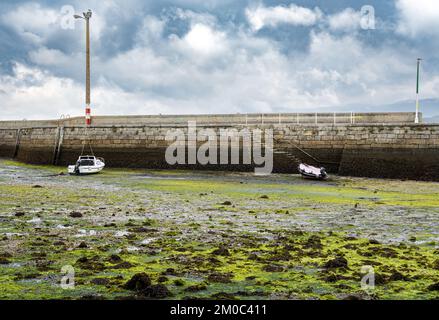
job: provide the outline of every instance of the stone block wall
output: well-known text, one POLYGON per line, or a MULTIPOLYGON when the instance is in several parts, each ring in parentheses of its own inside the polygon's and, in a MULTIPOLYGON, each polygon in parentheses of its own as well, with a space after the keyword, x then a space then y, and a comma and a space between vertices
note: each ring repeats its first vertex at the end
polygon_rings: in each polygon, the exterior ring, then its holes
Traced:
POLYGON ((18 130, 14 129, 0 129, 0 157, 13 157, 14 155, 15 149, 17 142, 17 136, 18 130))
MULTIPOLYGON (((195 121, 200 125, 251 125, 280 124, 284 125, 291 124, 302 124, 306 125, 319 124, 369 124, 414 123, 415 117, 415 113, 397 112, 392 113, 301 113, 235 114, 187 115, 147 115, 125 116, 92 116, 92 126, 133 126, 138 125, 142 126, 153 125, 169 126, 182 125, 186 125, 188 121, 195 121)), ((14 129, 21 128, 63 126, 81 126, 85 124, 84 117, 73 117, 55 120, 46 120, 0 121, 0 128, 10 128, 14 129)))
MULTIPOLYGON (((222 128, 273 130, 275 150, 287 151, 288 155, 281 153, 274 155, 274 172, 296 173, 296 164, 290 157, 295 157, 307 163, 325 166, 330 172, 345 175, 373 177, 431 180, 439 181, 439 125, 389 124, 324 124, 318 125, 274 124, 262 125, 210 125, 202 126, 198 125, 198 129, 211 128, 217 132, 222 128)), ((156 125, 94 126, 88 129, 81 126, 65 126, 62 132, 57 126, 21 129, 17 159, 31 163, 53 163, 56 157, 59 165, 73 164, 82 151, 84 141, 89 141, 95 154, 105 158, 108 166, 113 167, 170 168, 182 168, 178 166, 169 166, 165 160, 165 150, 171 142, 164 140, 168 130, 179 129, 187 135, 187 124, 170 126, 156 125), (62 148, 56 152, 58 143, 62 148)), ((16 146, 18 130, 0 128, 0 156, 13 157, 16 146)), ((213 165, 207 166, 187 165, 183 168, 220 170, 253 170, 253 165, 213 165)), ((91 153, 87 144, 83 153, 91 153)))

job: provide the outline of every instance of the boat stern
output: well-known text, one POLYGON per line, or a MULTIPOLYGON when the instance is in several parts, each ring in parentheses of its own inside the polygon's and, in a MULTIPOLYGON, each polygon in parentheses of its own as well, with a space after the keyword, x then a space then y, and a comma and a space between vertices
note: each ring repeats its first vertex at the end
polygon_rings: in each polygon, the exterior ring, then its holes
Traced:
POLYGON ((69 165, 68 168, 68 173, 71 174, 75 174, 75 165, 69 165))

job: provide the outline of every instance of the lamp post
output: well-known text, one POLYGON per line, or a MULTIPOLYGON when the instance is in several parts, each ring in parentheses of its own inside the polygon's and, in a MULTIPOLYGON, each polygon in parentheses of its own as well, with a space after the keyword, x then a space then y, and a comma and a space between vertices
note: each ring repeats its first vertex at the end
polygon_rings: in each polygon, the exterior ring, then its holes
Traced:
POLYGON ((90 27, 89 22, 92 16, 92 14, 91 10, 87 10, 89 11, 83 13, 83 16, 78 15, 74 15, 75 20, 76 19, 84 19, 86 22, 86 107, 85 114, 86 124, 87 126, 91 125, 91 112, 90 85, 90 27))
POLYGON ((417 61, 417 76, 416 93, 416 108, 415 123, 418 124, 419 122, 419 90, 420 72, 420 64, 422 59, 418 58, 417 61))

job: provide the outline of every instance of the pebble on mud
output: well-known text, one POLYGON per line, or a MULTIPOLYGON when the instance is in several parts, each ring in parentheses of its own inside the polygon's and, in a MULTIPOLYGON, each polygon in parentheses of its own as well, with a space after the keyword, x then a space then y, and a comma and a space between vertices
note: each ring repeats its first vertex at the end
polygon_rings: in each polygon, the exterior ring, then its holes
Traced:
POLYGON ((99 261, 99 257, 96 256, 91 258, 83 257, 79 258, 76 263, 81 269, 91 270, 95 270, 100 271, 105 269, 105 265, 101 262, 99 261))
POLYGON ((169 290, 165 285, 161 284, 155 284, 157 285, 152 285, 142 291, 142 294, 148 297, 160 299, 165 298, 173 295, 171 293, 169 290))
POLYGON ((193 285, 188 287, 183 291, 187 292, 195 292, 202 291, 207 289, 207 286, 202 284, 196 284, 198 285, 193 285))
POLYGON ((225 202, 221 203, 221 205, 230 206, 232 205, 232 202, 230 201, 223 201, 225 202))
POLYGON ((25 213, 23 212, 16 212, 15 215, 17 217, 21 217, 25 215, 25 213))
POLYGON ((213 273, 208 276, 208 280, 209 282, 218 283, 230 283, 233 276, 231 273, 213 273))
POLYGON ((131 263, 126 261, 123 262, 119 263, 113 266, 109 267, 109 269, 129 269, 135 266, 131 263))
POLYGON ((215 294, 214 294, 210 296, 211 299, 218 300, 236 300, 236 297, 232 294, 224 292, 220 292, 215 294))
POLYGON ((328 261, 324 264, 324 268, 328 269, 339 268, 347 268, 348 266, 348 261, 343 257, 338 257, 336 258, 328 261))
POLYGON ((151 286, 151 280, 149 276, 145 273, 137 273, 139 274, 135 274, 128 282, 127 281, 123 287, 126 289, 134 291, 140 291, 144 290, 150 286, 151 286))
POLYGON ((282 266, 274 264, 268 264, 270 265, 265 265, 262 269, 263 271, 268 272, 280 272, 284 271, 284 268, 282 266))
POLYGON ((108 259, 108 261, 111 263, 117 263, 122 262, 122 258, 119 256, 115 254, 111 255, 108 259))
POLYGON ((438 282, 436 283, 435 283, 427 287, 427 290, 432 291, 439 291, 439 282, 438 282))
POLYGON ((160 274, 164 275, 173 276, 177 276, 177 273, 175 269, 173 268, 168 268, 160 274))
POLYGON ((79 212, 75 211, 72 212, 68 215, 73 218, 79 218, 83 217, 83 214, 79 212))
POLYGON ((129 232, 140 233, 151 233, 159 231, 157 229, 142 227, 134 227, 136 228, 132 228, 128 230, 129 232))
POLYGON ((85 242, 81 242, 78 246, 78 248, 82 248, 80 249, 84 248, 88 248, 88 246, 85 242))
POLYGON ((106 278, 95 278, 90 281, 92 284, 106 286, 110 284, 110 280, 106 278))
POLYGON ((3 257, 0 257, 0 265, 5 265, 10 263, 10 262, 7 258, 3 257))
POLYGON ((321 238, 320 237, 316 235, 312 235, 312 236, 308 238, 307 242, 304 244, 304 248, 309 249, 314 249, 319 250, 323 248, 323 246, 321 242, 321 238))
POLYGON ((406 276, 397 271, 394 271, 389 278, 390 281, 410 281, 410 279, 406 276))
POLYGON ((180 286, 180 287, 185 285, 185 282, 184 281, 180 279, 176 279, 174 282, 174 285, 179 286, 180 286))
POLYGON ((129 290, 136 291, 138 295, 153 298, 160 299, 172 296, 172 294, 169 290, 165 285, 161 284, 152 285, 150 277, 145 273, 138 273, 133 276, 123 287, 129 290))
POLYGON ((220 246, 220 247, 212 252, 213 255, 226 256, 230 256, 230 253, 228 249, 224 246, 220 246))

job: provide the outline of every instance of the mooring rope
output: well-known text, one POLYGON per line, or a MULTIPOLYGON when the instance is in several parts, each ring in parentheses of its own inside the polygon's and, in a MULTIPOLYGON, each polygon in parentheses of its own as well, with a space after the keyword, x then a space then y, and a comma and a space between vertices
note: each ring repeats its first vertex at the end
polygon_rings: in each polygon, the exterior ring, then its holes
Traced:
POLYGON ((84 141, 83 140, 81 155, 82 157, 84 154, 85 146, 87 143, 90 149, 91 155, 94 156, 94 154, 90 141, 88 127, 85 127, 85 135, 86 137, 84 141))

